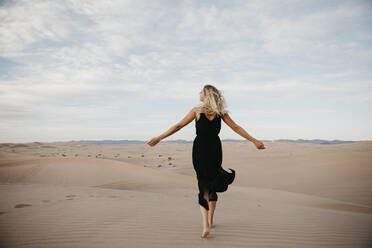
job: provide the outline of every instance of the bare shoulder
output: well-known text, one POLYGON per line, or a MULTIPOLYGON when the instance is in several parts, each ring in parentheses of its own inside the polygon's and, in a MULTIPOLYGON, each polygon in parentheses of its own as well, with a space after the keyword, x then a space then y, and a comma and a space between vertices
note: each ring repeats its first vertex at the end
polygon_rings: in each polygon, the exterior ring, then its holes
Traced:
POLYGON ((195 107, 193 107, 182 120, 177 123, 176 126, 180 127, 181 128, 185 126, 193 120, 195 119, 196 115, 196 111, 195 107))
POLYGON ((229 114, 227 112, 221 115, 222 120, 223 119, 227 118, 228 116, 229 118, 229 114))
POLYGON ((195 116, 197 116, 200 111, 200 107, 196 106, 192 108, 192 110, 195 116))
POLYGON ((193 108, 194 112, 195 110, 196 112, 200 110, 200 106, 194 106, 193 108))
POLYGON ((234 129, 238 127, 238 124, 236 124, 227 112, 223 114, 222 117, 223 121, 232 129, 234 130, 234 129))

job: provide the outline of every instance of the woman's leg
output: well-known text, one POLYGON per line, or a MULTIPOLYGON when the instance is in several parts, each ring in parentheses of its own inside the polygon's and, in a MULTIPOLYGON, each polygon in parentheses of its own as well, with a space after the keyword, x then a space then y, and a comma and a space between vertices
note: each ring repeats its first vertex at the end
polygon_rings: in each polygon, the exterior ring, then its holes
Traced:
POLYGON ((214 212, 215 210, 218 197, 216 192, 210 192, 209 196, 209 200, 208 205, 209 205, 208 218, 209 228, 211 228, 213 224, 213 220, 214 212))
MULTIPOLYGON (((207 237, 209 234, 208 214, 208 210, 204 207, 202 205, 198 205, 200 206, 201 213, 202 215, 202 219, 203 229, 202 238, 207 237)), ((203 195, 203 197, 208 203, 209 199, 208 197, 208 193, 206 190, 203 195)))
POLYGON ((208 218, 208 223, 210 228, 214 227, 213 226, 213 219, 214 213, 216 206, 216 201, 209 201, 209 205, 208 218))

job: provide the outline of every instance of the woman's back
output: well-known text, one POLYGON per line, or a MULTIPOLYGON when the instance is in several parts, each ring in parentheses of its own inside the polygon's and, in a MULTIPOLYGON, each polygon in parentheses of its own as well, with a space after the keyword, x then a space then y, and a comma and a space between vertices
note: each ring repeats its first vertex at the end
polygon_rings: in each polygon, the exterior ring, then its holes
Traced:
POLYGON ((205 113, 200 113, 200 115, 199 119, 195 119, 196 135, 199 136, 218 136, 219 133, 221 128, 221 117, 217 114, 215 114, 215 116, 212 120, 208 119, 205 113))

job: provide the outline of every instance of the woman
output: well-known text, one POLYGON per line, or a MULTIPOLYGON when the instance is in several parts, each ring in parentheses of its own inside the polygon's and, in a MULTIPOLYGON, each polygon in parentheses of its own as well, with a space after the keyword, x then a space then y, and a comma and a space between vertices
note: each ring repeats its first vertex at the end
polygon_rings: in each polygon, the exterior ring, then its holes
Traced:
MULTIPOLYGON (((196 133, 197 135, 193 141, 192 157, 194 169, 197 175, 199 192, 198 199, 202 216, 203 230, 201 238, 209 237, 209 229, 213 227, 213 217, 218 196, 213 187, 213 182, 221 168, 222 160, 222 149, 221 142, 218 135, 221 127, 221 119, 233 130, 240 135, 254 143, 258 149, 265 149, 264 144, 260 141, 252 137, 241 127, 232 120, 225 109, 226 103, 220 91, 212 85, 205 85, 200 92, 200 100, 203 104, 193 108, 189 112, 181 121, 159 136, 152 139, 146 143, 151 146, 155 145, 161 140, 173 134, 188 124, 195 119, 196 133)), ((235 175, 233 169, 231 174, 235 175)), ((227 190, 227 185, 224 186, 227 190)))

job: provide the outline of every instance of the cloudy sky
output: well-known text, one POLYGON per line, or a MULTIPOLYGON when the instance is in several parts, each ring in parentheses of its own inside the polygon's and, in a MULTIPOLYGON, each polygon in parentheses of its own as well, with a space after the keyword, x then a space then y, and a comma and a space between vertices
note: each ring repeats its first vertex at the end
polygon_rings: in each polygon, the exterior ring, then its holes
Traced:
MULTIPOLYGON (((371 140, 372 135, 372 2, 367 0, 331 1, 172 1, 122 1, 74 1, 25 0, 21 1, 0 1, 0 142, 40 142, 91 139, 133 139, 148 140, 163 133, 183 118, 191 108, 199 104, 199 93, 204 84, 212 84, 223 92, 231 118, 256 139, 317 139, 371 140)), ((165 140, 195 138, 195 123, 192 122, 165 140)), ((244 139, 222 122, 221 138, 244 139)))

